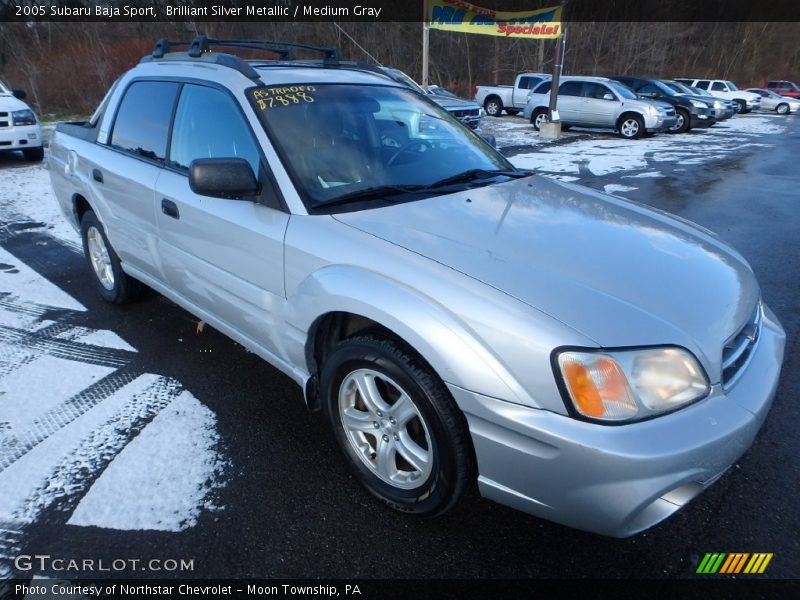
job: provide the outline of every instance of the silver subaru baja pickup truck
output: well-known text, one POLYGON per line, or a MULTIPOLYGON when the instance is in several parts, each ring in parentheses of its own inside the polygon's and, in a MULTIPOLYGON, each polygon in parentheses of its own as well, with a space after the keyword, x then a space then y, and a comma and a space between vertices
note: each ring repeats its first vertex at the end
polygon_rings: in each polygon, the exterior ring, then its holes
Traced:
POLYGON ((751 268, 740 255, 708 230, 636 203, 517 170, 491 146, 430 100, 372 70, 339 62, 337 51, 266 42, 221 41, 198 37, 188 50, 166 40, 116 82, 89 123, 58 126, 49 160, 53 187, 64 214, 81 233, 92 284, 108 302, 125 303, 144 283, 267 360, 301 385, 308 406, 325 414, 343 456, 366 489, 396 510, 430 516, 448 510, 468 487, 477 485, 483 496, 552 521, 611 536, 631 536, 665 519, 717 479, 750 447, 769 410, 778 382, 785 342, 784 330, 762 299, 751 268), (223 48, 278 51, 278 60, 241 59, 223 48), (322 52, 321 59, 297 59, 298 50, 322 52))

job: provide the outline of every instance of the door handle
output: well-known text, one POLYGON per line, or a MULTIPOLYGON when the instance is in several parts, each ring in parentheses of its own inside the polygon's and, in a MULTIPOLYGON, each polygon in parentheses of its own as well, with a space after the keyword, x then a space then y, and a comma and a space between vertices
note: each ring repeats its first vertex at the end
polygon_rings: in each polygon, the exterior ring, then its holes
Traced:
POLYGON ((103 175, 102 173, 99 169, 95 168, 92 172, 92 176, 95 181, 101 183, 105 182, 104 181, 103 175))
POLYGON ((161 204, 161 208, 163 213, 168 216, 175 219, 180 219, 179 211, 177 205, 173 202, 167 199, 162 199, 161 204))

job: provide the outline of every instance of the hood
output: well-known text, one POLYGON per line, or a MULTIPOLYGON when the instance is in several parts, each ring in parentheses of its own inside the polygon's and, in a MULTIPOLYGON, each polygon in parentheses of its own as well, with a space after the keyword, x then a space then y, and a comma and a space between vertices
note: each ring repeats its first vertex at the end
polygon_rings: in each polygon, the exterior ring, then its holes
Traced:
POLYGON ((26 103, 18 99, 9 93, 10 94, 0 94, 0 111, 8 112, 27 109, 31 108, 26 103))
POLYGON ((429 94, 428 98, 432 100, 437 104, 446 110, 479 110, 481 106, 474 101, 458 98, 454 98, 436 95, 434 94, 429 94))
POLYGON ((641 102, 665 109, 666 110, 675 108, 672 104, 662 99, 657 99, 640 96, 637 96, 636 101, 641 102))
POLYGON ((695 352, 714 382, 718 381, 722 346, 751 315, 760 293, 752 271, 742 257, 707 230, 631 202, 577 186, 536 176, 415 202, 334 216, 339 221, 419 254, 495 288, 560 321, 604 347, 676 344, 695 352))

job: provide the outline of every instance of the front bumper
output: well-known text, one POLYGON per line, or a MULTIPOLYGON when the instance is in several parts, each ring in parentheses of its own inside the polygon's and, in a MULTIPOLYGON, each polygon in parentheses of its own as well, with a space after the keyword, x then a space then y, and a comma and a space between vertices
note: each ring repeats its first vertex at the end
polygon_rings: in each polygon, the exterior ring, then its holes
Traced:
POLYGON ((761 105, 761 101, 759 100, 748 100, 747 99, 746 104, 748 110, 755 110, 759 109, 761 105))
POLYGON ((36 125, 18 126, 0 127, 0 151, 5 151, 20 150, 42 146, 42 141, 40 127, 37 123, 36 125))
POLYGON ((675 116, 658 115, 657 117, 650 117, 646 119, 645 124, 646 131, 655 133, 667 131, 677 124, 677 117, 675 116))
POLYGON ((466 415, 478 462, 480 492, 486 497, 528 513, 572 527, 614 537, 627 537, 646 529, 667 518, 715 481, 750 447, 769 410, 777 388, 785 344, 785 332, 771 311, 765 308, 761 335, 746 370, 731 389, 724 390, 717 383, 708 398, 674 413, 638 423, 614 426, 599 425, 482 396, 448 384, 449 389, 466 415))
POLYGON ((706 128, 711 126, 717 121, 714 117, 714 111, 713 107, 708 109, 696 109, 691 112, 690 121, 691 128, 706 128))

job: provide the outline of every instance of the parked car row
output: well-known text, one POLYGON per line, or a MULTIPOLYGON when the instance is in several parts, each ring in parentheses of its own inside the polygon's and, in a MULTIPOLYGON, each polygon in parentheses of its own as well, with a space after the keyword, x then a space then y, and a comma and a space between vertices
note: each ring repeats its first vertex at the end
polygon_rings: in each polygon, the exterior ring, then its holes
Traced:
MULTIPOLYGON (((724 80, 680 78, 673 80, 626 76, 600 77, 565 76, 561 78, 558 94, 558 117, 564 127, 578 126, 613 129, 625 138, 637 138, 647 133, 683 133, 695 128, 706 128, 740 113, 747 113, 760 108, 774 110, 779 114, 790 114, 800 110, 800 100, 780 95, 768 88, 752 88, 741 90, 731 81, 724 80)), ((522 73, 517 76, 513 86, 476 86, 475 101, 482 105, 488 116, 499 116, 503 111, 513 116, 521 110, 537 131, 548 120, 552 80, 550 75, 542 73, 522 73)), ((795 91, 791 82, 775 81, 766 84, 791 94, 795 91)))

